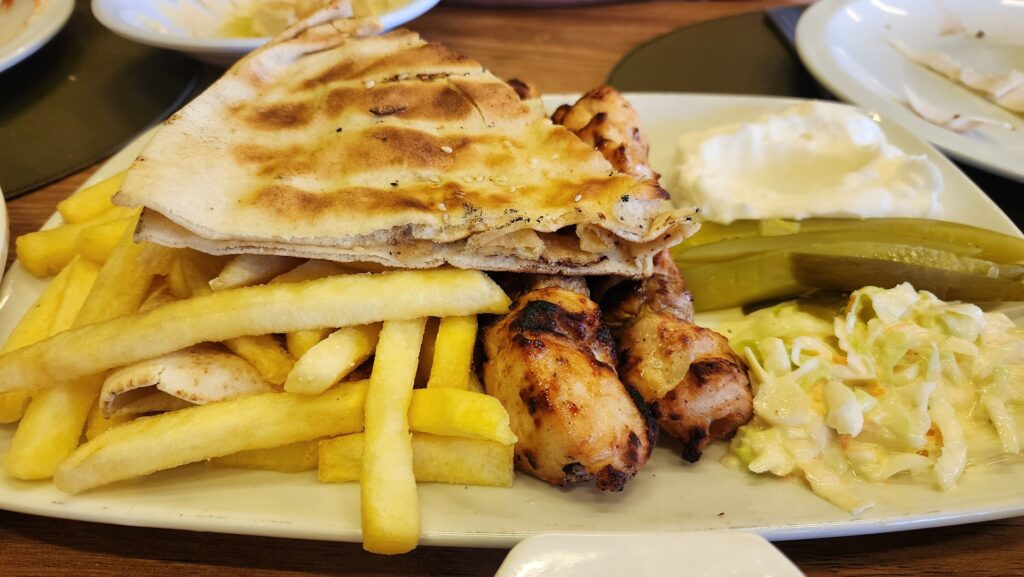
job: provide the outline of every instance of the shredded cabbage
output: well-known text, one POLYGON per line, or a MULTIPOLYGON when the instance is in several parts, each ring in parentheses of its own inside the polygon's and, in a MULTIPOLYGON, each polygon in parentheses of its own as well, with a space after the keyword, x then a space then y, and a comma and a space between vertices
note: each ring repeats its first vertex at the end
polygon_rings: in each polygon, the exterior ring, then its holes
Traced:
POLYGON ((1019 454, 1024 436, 1024 334, 1005 314, 984 311, 973 304, 947 303, 906 283, 891 289, 869 287, 853 292, 844 311, 830 319, 810 313, 789 302, 753 313, 722 328, 748 365, 754 392, 754 419, 738 431, 731 444, 731 454, 753 472, 802 476, 816 494, 857 515, 874 504, 863 495, 863 483, 881 483, 899 474, 949 490, 968 466, 973 432, 979 428, 993 430, 1004 453, 1019 454))

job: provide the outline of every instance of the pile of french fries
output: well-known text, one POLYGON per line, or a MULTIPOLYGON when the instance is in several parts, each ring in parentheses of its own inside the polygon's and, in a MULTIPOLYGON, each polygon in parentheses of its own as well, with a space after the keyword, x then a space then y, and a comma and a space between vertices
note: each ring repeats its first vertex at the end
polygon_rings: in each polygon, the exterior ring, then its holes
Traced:
POLYGON ((321 483, 359 482, 364 548, 377 553, 401 553, 415 548, 421 531, 416 483, 436 482, 506 487, 512 485, 514 437, 504 407, 483 391, 472 367, 478 314, 505 312, 511 302, 498 286, 482 272, 448 269, 367 273, 337 263, 258 255, 220 257, 133 241, 138 213, 110 203, 123 174, 78 192, 58 206, 64 225, 20 237, 16 244, 19 262, 33 275, 53 278, 8 338, 0 354, 0 423, 19 423, 2 467, 7 476, 27 480, 50 479, 63 491, 73 493, 191 463, 209 461, 217 465, 295 472, 315 469, 321 483), (199 394, 209 367, 194 363, 221 363, 243 359, 258 385, 248 393, 211 398, 199 394), (112 383, 129 390, 118 405, 110 394, 112 383), (214 353, 181 354, 213 343, 214 353))

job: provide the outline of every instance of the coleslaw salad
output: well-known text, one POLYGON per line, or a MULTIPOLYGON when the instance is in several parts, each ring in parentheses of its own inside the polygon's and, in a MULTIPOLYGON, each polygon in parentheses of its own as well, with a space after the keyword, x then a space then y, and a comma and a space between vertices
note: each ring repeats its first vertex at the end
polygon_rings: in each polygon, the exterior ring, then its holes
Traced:
POLYGON ((844 310, 830 316, 792 302, 765 309, 722 327, 734 349, 740 352, 750 368, 756 416, 732 440, 730 457, 754 472, 803 478, 815 493, 857 516, 874 504, 857 490, 862 483, 881 483, 898 477, 932 484, 943 491, 953 489, 965 468, 994 454, 1020 454, 1024 403, 1024 334, 1004 313, 984 311, 974 304, 947 302, 905 283, 891 289, 869 287, 853 292, 844 310))

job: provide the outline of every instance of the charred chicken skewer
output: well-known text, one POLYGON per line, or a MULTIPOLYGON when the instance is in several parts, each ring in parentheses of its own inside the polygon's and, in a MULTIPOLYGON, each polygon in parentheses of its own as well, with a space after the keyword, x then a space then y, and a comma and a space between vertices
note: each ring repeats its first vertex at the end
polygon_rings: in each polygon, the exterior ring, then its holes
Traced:
MULTIPOLYGON (((511 312, 487 328, 482 336, 485 357, 483 375, 486 391, 500 400, 510 415, 510 424, 518 439, 514 453, 519 469, 558 486, 594 481, 599 490, 619 491, 646 464, 656 440, 658 429, 641 397, 618 380, 616 347, 583 278, 535 274, 514 276, 507 290, 515 299, 511 312)), ((512 81, 521 100, 539 103, 536 91, 524 83, 512 81)))
POLYGON ((682 457, 690 462, 697 462, 709 441, 729 437, 753 416, 752 395, 748 377, 740 361, 731 350, 725 337, 693 323, 693 310, 690 296, 676 266, 666 251, 655 256, 657 272, 646 280, 620 284, 607 293, 602 301, 610 324, 615 328, 620 346, 620 373, 624 381, 641 393, 663 430, 683 443, 682 457))
MULTIPOLYGON (((620 354, 620 374, 624 382, 641 393, 663 429, 683 443, 682 457, 691 462, 697 461, 711 440, 730 436, 753 415, 752 394, 745 370, 723 336, 694 324, 691 297, 678 270, 667 250, 655 256, 656 273, 648 279, 623 283, 612 288, 602 300, 608 321, 616 331, 620 354)), ((553 116, 553 121, 564 125, 600 151, 619 171, 658 178, 647 162, 648 147, 640 132, 638 115, 621 95, 610 87, 600 87, 586 94, 574 105, 560 107, 553 116)))
POLYGON ((526 292, 516 299, 510 313, 487 328, 483 336, 485 356, 484 381, 487 392, 500 400, 510 415, 510 425, 518 438, 514 459, 521 470, 558 486, 595 480, 597 489, 618 491, 646 464, 656 440, 657 427, 651 419, 641 398, 618 379, 615 346, 597 304, 588 298, 586 285, 581 278, 535 275, 526 278, 526 292))

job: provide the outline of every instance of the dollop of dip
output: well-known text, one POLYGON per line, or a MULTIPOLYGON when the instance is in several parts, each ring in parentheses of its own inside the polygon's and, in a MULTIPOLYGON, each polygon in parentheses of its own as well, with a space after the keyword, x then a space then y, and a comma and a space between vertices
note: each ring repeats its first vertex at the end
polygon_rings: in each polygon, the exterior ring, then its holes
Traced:
POLYGON ((910 155, 888 142, 879 125, 866 115, 849 106, 812 101, 799 104, 765 116, 754 122, 725 126, 681 136, 678 148, 679 160, 670 183, 674 201, 680 205, 700 205, 707 220, 727 224, 737 219, 833 217, 918 217, 934 215, 939 209, 943 180, 938 168, 923 155, 910 155))

